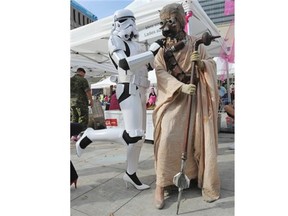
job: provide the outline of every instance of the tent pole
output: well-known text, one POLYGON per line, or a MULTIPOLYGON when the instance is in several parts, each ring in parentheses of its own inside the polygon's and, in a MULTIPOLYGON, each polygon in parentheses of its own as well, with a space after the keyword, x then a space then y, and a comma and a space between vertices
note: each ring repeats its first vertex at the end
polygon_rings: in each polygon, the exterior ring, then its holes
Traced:
POLYGON ((230 83, 229 70, 229 66, 227 56, 225 56, 225 63, 226 69, 227 83, 227 88, 228 102, 231 103, 231 99, 230 88, 230 83))

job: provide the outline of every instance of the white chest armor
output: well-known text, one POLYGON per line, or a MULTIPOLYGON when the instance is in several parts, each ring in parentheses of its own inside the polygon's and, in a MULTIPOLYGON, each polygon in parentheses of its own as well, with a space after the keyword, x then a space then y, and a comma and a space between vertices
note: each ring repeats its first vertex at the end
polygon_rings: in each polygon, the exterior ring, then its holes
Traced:
MULTIPOLYGON (((125 41, 125 43, 122 39, 115 35, 111 35, 111 36, 108 43, 109 51, 111 57, 113 61, 117 65, 119 65, 119 60, 128 57, 127 55, 132 56, 136 55, 143 52, 143 50, 139 44, 137 42, 133 41, 125 41)), ((118 83, 131 83, 136 85, 140 87, 148 88, 150 84, 148 78, 148 72, 147 67, 144 65, 134 70, 128 70, 126 71, 119 67, 117 68, 118 72, 118 83)))

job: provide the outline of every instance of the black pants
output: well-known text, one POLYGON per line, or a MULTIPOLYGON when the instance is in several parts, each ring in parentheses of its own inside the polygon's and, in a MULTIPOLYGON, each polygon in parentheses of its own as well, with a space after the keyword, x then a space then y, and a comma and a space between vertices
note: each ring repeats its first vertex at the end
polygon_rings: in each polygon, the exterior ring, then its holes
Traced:
POLYGON ((70 137, 73 136, 77 135, 81 132, 82 132, 84 128, 83 127, 80 123, 70 123, 70 137))
MULTIPOLYGON (((81 124, 77 123, 70 123, 70 138, 71 136, 75 136, 78 135, 81 131, 82 133, 83 127, 81 124)), ((76 170, 71 160, 70 161, 70 185, 76 180, 78 179, 78 175, 76 170)))
POLYGON ((71 160, 70 161, 70 185, 75 181, 78 179, 78 175, 74 166, 71 160))

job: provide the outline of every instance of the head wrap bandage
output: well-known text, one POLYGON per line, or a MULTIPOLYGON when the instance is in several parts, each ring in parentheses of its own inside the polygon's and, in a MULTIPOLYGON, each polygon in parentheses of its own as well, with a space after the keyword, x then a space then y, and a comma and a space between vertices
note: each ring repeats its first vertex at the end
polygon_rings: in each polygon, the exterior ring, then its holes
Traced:
POLYGON ((177 3, 171 3, 173 4, 169 4, 165 6, 164 6, 160 12, 160 17, 161 21, 164 20, 164 21, 170 19, 171 17, 175 17, 179 24, 181 29, 184 29, 185 27, 186 22, 185 19, 185 13, 184 9, 182 5, 177 3))
POLYGON ((164 6, 160 12, 160 28, 162 31, 162 35, 168 39, 169 40, 165 41, 169 43, 170 40, 173 40, 175 42, 182 40, 186 37, 186 34, 184 30, 186 24, 185 13, 184 9, 182 5, 177 3, 174 3, 164 6))

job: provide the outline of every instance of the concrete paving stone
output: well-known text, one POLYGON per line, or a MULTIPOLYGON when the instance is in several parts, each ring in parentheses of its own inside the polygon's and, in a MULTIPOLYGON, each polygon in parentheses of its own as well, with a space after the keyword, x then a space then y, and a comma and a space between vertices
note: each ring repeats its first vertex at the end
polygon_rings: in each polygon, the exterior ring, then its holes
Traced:
MULTIPOLYGON (((70 194, 70 214, 74 216, 157 216, 166 215, 164 216, 176 215, 176 211, 178 192, 177 187, 173 186, 168 190, 165 191, 165 207, 161 210, 156 209, 154 205, 155 175, 154 165, 153 144, 149 143, 144 143, 141 152, 139 166, 137 174, 142 182, 151 186, 149 190, 139 191, 130 185, 128 190, 122 178, 125 171, 126 165, 126 147, 117 143, 111 143, 95 142, 87 147, 80 158, 76 157, 75 143, 70 143, 71 159, 79 176, 77 190, 71 185, 70 194)), ((208 216, 234 216, 234 150, 229 150, 229 146, 234 143, 234 134, 230 133, 219 133, 218 140, 218 165, 221 183, 221 195, 220 199, 214 202, 210 203, 203 201, 200 189, 192 185, 191 188, 184 190, 182 197, 179 211, 179 215, 208 216)))

